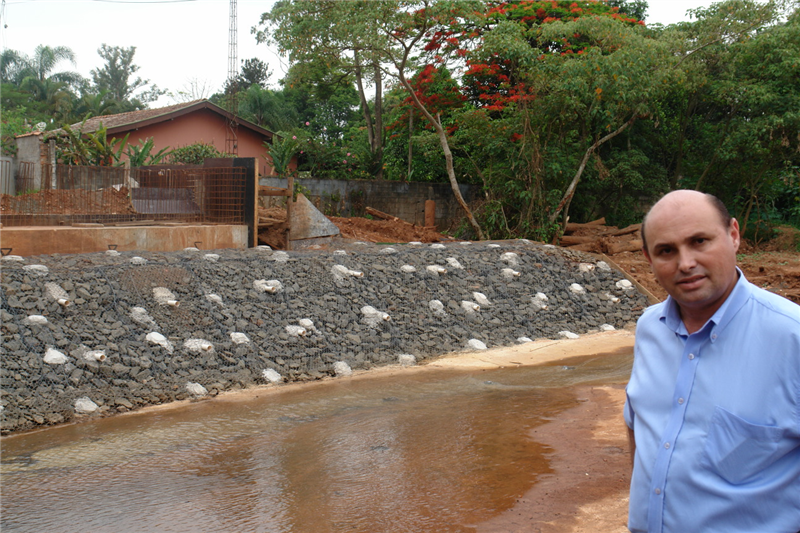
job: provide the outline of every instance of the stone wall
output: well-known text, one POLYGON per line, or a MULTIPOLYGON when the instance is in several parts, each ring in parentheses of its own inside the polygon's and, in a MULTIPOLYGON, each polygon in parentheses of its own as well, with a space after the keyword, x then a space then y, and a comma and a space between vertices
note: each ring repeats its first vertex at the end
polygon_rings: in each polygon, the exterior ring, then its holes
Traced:
MULTIPOLYGON (((363 216, 365 207, 371 207, 392 215, 408 222, 422 226, 425 224, 425 200, 434 200, 436 204, 436 226, 441 230, 454 228, 464 216, 463 210, 457 202, 449 184, 435 183, 359 180, 327 180, 307 178, 295 180, 295 183, 320 211, 329 216, 363 216)), ((260 185, 285 188, 287 184, 282 178, 262 178, 258 181, 260 185)), ((476 187, 468 185, 460 185, 461 193, 467 203, 472 202, 476 187)), ((283 199, 273 198, 269 201, 276 205, 283 199)))
POLYGON ((386 247, 352 243, 339 250, 274 252, 264 247, 208 253, 192 249, 170 253, 106 253, 3 258, 0 273, 0 313, 3 341, 0 351, 0 406, 4 433, 94 416, 108 415, 151 405, 260 384, 319 379, 354 369, 419 360, 455 351, 512 344, 530 339, 551 338, 630 325, 647 304, 646 298, 629 287, 623 275, 592 258, 525 241, 386 247))

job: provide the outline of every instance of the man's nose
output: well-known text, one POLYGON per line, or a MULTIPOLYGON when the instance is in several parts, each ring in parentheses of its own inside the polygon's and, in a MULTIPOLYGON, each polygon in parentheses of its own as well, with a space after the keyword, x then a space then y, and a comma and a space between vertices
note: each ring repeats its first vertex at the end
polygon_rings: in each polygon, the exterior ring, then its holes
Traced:
POLYGON ((679 257, 678 259, 679 263, 678 265, 681 271, 689 271, 696 267, 697 263, 695 256, 692 252, 687 250, 684 250, 679 253, 679 257))

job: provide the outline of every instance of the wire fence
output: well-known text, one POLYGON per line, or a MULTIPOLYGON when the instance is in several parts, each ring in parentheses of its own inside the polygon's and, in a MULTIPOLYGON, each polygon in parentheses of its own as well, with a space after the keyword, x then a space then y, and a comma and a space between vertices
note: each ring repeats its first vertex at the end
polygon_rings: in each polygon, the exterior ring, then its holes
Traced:
POLYGON ((247 172, 242 168, 134 168, 57 165, 44 164, 38 169, 31 164, 20 166, 16 187, 17 195, 0 195, 0 221, 7 226, 35 226, 68 225, 76 223, 102 223, 106 224, 149 221, 199 222, 208 223, 245 224, 244 203, 247 172))

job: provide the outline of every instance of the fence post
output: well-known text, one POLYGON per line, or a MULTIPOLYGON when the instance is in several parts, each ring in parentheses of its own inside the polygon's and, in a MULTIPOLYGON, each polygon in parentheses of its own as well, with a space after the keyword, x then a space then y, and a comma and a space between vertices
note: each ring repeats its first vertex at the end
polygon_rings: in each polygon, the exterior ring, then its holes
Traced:
POLYGON ((50 189, 54 191, 57 187, 57 180, 56 157, 56 142, 54 138, 52 138, 48 141, 49 149, 49 157, 51 169, 50 184, 51 182, 50 189))

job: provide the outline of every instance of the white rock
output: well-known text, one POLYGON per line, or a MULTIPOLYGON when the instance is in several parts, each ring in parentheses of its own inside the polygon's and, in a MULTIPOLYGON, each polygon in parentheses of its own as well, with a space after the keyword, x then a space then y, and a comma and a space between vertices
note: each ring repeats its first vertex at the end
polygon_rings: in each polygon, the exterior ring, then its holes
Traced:
POLYGON ((232 341, 236 344, 249 344, 250 340, 245 333, 237 332, 231 332, 230 335, 232 341))
POLYGON ((407 244, 414 246, 419 246, 423 244, 422 242, 416 241, 412 241, 407 244))
POLYGON ((464 269, 464 268, 460 262, 454 257, 445 258, 448 265, 449 266, 454 269, 464 269))
POLYGON ((285 331, 291 336, 299 337, 300 336, 304 336, 307 334, 307 330, 304 327, 296 325, 285 325, 285 331))
POLYGON ((106 255, 114 257, 122 255, 116 250, 108 250, 104 252, 106 255))
POLYGON ((264 369, 262 372, 262 377, 267 381, 271 383, 280 383, 283 379, 279 373, 273 369, 264 369))
POLYGON ((333 368, 335 375, 341 377, 345 377, 352 376, 352 370, 346 362, 342 361, 338 361, 333 364, 333 368))
POLYGON ((570 293, 571 292, 575 294, 585 294, 586 290, 580 284, 574 283, 569 286, 570 293))
POLYGON ((469 314, 471 314, 480 311, 480 307, 477 303, 470 301, 462 300, 461 305, 462 309, 469 314))
POLYGON ((413 273, 417 271, 417 270, 414 266, 405 264, 407 265, 405 265, 401 266, 401 271, 405 273, 413 273))
POLYGON ((447 273, 447 269, 439 265, 430 265, 425 268, 429 272, 438 275, 447 273))
POLYGON ((608 292, 604 293, 604 294, 608 300, 614 303, 616 303, 620 302, 620 298, 617 297, 608 292))
POLYGON ((512 280, 521 276, 520 272, 514 270, 510 268, 503 268, 501 271, 502 276, 507 280, 512 280))
POLYGON ((207 300, 218 305, 223 305, 223 302, 222 297, 216 294, 207 294, 206 297, 207 300))
POLYGON ((74 409, 76 413, 81 414, 90 414, 97 411, 99 408, 97 404, 87 397, 82 397, 75 400, 74 405, 74 409))
POLYGON ((368 245, 368 243, 360 241, 357 241, 353 244, 357 245, 366 246, 368 245))
POLYGON ((429 303, 429 309, 434 312, 435 315, 443 317, 444 316, 448 316, 444 309, 444 306, 442 302, 438 300, 431 300, 429 303))
POLYGON ((71 304, 68 293, 60 286, 55 283, 49 282, 45 284, 45 288, 50 297, 61 305, 66 307, 71 304))
POLYGON ((600 331, 615 331, 616 328, 612 325, 608 324, 602 324, 599 328, 600 331))
POLYGON ((612 270, 610 266, 604 261, 598 261, 596 264, 597 269, 604 272, 609 272, 612 270))
POLYGON ((44 265, 34 264, 36 265, 29 265, 23 266, 23 270, 35 274, 39 276, 46 276, 49 272, 49 268, 44 265))
POLYGON ((106 360, 107 358, 105 350, 88 350, 83 353, 83 358, 87 361, 91 361, 102 362, 106 360))
POLYGON ((618 289, 627 290, 631 290, 634 288, 632 283, 628 280, 627 279, 623 279, 618 281, 615 284, 618 289))
POLYGON ((386 247, 380 250, 381 255, 382 254, 393 254, 397 253, 397 250, 395 248, 391 247, 386 247))
POLYGON ((281 292, 283 291, 283 287, 282 283, 278 280, 265 280, 254 280, 253 285, 254 289, 258 292, 264 292, 272 294, 281 292))
POLYGON ((467 344, 468 344, 468 347, 474 350, 486 350, 487 348, 486 344, 481 341, 477 339, 470 339, 467 344))
POLYGON ((487 248, 491 248, 493 249, 502 247, 498 244, 494 243, 489 243, 488 245, 487 243, 487 248))
POLYGON ((521 344, 532 342, 533 342, 533 340, 527 337, 525 337, 524 336, 516 339, 517 342, 521 344))
POLYGON ((502 261, 513 267, 517 267, 519 264, 519 257, 517 253, 511 252, 505 252, 500 257, 501 261, 502 261))
POLYGON ((347 254, 348 253, 344 250, 335 250, 333 253, 334 256, 346 256, 347 254))
POLYGON ((373 307, 368 305, 361 308, 361 311, 364 316, 364 322, 371 327, 375 327, 383 321, 389 321, 390 317, 387 313, 380 311, 373 307))
POLYGON ((431 245, 432 250, 433 249, 444 249, 447 247, 443 244, 439 243, 435 243, 431 245))
POLYGON ((218 254, 211 253, 207 253, 209 254, 204 254, 204 259, 210 262, 218 262, 218 261, 220 257, 218 254))
POLYGON ((130 259, 130 263, 133 265, 145 265, 147 262, 147 260, 139 256, 135 256, 130 259))
POLYGON ((553 249, 558 248, 554 245, 550 244, 546 244, 542 246, 545 248, 553 249))
POLYGON ((299 325, 307 330, 307 331, 316 333, 318 331, 315 326, 313 321, 310 319, 305 318, 303 319, 299 319, 298 322, 299 325))
POLYGON ((165 336, 160 333, 156 332, 151 332, 146 335, 146 340, 154 344, 162 346, 169 354, 173 353, 174 347, 171 341, 168 340, 165 336))
POLYGON ((188 382, 186 386, 186 390, 191 394, 197 397, 207 396, 208 392, 207 389, 199 383, 192 382, 188 382))
POLYGON ((24 258, 22 256, 14 255, 6 255, 8 256, 4 256, 0 257, 3 261, 18 262, 24 262, 24 258))
POLYGON ((130 311, 130 315, 131 319, 140 324, 154 329, 158 327, 156 323, 143 307, 133 307, 130 311))
POLYGON ((154 298, 159 305, 166 306, 178 307, 179 303, 177 297, 168 289, 164 287, 154 287, 152 290, 154 298))
POLYGON ((416 363, 416 357, 411 354, 400 354, 398 357, 398 363, 402 366, 414 366, 416 363))
POLYGON ((473 243, 469 241, 462 241, 458 244, 466 246, 466 245, 470 245, 473 243))
POLYGON ((336 281, 341 281, 348 277, 356 277, 360 278, 363 277, 363 272, 359 271, 352 270, 347 267, 343 265, 337 264, 332 267, 331 271, 336 281))
POLYGON ((30 315, 23 320, 24 323, 29 324, 43 325, 48 323, 47 318, 41 315, 30 315))
POLYGON ((272 250, 271 246, 265 245, 259 245, 255 247, 255 248, 260 251, 270 251, 272 250))
POLYGON ((595 265, 588 263, 579 263, 578 267, 579 271, 583 273, 587 273, 592 271, 595 269, 595 265))
POLYGON ((489 300, 486 296, 485 294, 478 292, 473 292, 472 295, 478 305, 487 307, 491 305, 490 301, 489 300))
POLYGON ((561 331, 560 330, 559 335, 568 339, 578 339, 579 335, 569 331, 561 331))
POLYGON ((548 298, 544 293, 538 292, 531 300, 532 306, 537 310, 544 310, 548 308, 547 304, 548 298))
POLYGON ((528 239, 522 238, 517 240, 520 242, 525 244, 529 244, 532 242, 528 239))
POLYGON ((191 352, 196 353, 202 353, 214 351, 214 345, 210 341, 203 339, 193 338, 191 339, 187 339, 184 343, 184 348, 191 352))
POLYGON ((52 365, 58 365, 65 364, 68 360, 65 354, 53 348, 48 347, 45 353, 43 360, 46 363, 52 365))
POLYGON ((270 259, 277 262, 288 262, 289 258, 289 254, 287 252, 283 251, 276 251, 271 255, 270 259))
POLYGON ((188 247, 184 248, 184 251, 191 252, 198 252, 200 251, 197 247, 191 246, 193 247, 188 247))

